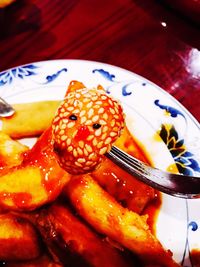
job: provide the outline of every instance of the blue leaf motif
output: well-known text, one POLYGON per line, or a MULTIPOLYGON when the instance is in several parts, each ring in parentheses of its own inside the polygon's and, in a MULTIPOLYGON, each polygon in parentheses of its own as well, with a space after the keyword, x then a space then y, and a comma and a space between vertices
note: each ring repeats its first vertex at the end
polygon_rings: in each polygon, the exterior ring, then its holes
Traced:
POLYGON ((49 83, 53 81, 63 72, 67 72, 67 70, 68 69, 64 68, 51 75, 46 76, 46 80, 48 80, 44 83, 46 84, 49 83))
POLYGON ((125 84, 122 88, 122 94, 123 96, 127 96, 132 94, 132 92, 128 92, 127 89, 127 87, 131 84, 125 84))
POLYGON ((97 73, 96 72, 100 73, 103 77, 110 81, 114 81, 115 75, 114 74, 110 74, 109 72, 102 69, 95 69, 91 72, 93 73, 97 73))
POLYGON ((20 79, 24 79, 24 77, 29 76, 36 75, 34 69, 39 68, 33 64, 29 64, 27 65, 26 65, 14 68, 4 72, 0 73, 0 86, 2 86, 6 84, 11 84, 14 80, 15 79, 19 78, 20 79))
POLYGON ((177 117, 179 115, 183 116, 185 119, 185 115, 184 117, 183 113, 176 109, 172 107, 165 105, 160 104, 158 99, 157 98, 154 102, 155 105, 159 107, 159 108, 164 110, 172 116, 170 117, 177 117))

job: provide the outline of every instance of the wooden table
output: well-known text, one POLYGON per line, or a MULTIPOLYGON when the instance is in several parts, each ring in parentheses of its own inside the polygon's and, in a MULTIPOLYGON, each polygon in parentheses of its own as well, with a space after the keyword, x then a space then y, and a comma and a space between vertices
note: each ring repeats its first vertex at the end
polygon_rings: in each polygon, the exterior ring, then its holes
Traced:
POLYGON ((151 0, 103 0, 99 1, 89 0, 24 0, 20 0, 0 11, 0 71, 19 65, 37 61, 55 59, 82 59, 93 60, 116 65, 141 75, 156 83, 175 97, 200 121, 200 50, 200 32, 198 23, 172 9, 161 1, 151 0))

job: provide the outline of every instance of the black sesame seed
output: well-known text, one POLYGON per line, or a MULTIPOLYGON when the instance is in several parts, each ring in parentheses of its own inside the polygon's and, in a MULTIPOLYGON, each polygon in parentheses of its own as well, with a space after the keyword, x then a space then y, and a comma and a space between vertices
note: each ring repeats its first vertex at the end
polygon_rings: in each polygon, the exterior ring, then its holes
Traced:
POLYGON ((93 129, 99 129, 101 126, 101 124, 96 123, 94 124, 93 125, 93 129))
POLYGON ((71 120, 75 120, 73 121, 77 120, 77 116, 73 114, 69 116, 70 121, 71 120))

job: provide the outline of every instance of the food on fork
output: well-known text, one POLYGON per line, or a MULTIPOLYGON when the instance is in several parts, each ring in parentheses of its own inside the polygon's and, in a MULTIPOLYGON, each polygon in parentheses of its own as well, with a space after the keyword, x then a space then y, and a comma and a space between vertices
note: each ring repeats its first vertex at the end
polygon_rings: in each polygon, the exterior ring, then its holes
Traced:
POLYGON ((102 88, 90 88, 92 89, 84 88, 73 90, 71 85, 71 91, 67 92, 65 98, 59 107, 52 124, 53 134, 54 148, 58 156, 58 160, 62 168, 64 168, 68 173, 75 174, 86 173, 95 169, 98 164, 102 161, 103 155, 111 149, 111 146, 115 140, 119 137, 124 126, 124 117, 122 108, 120 104, 109 96, 106 93, 102 88))

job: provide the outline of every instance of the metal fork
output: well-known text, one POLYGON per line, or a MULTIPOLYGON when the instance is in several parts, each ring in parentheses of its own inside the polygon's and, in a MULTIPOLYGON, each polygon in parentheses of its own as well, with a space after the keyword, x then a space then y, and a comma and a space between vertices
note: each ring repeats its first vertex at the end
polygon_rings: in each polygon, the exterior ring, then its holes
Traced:
POLYGON ((8 117, 14 114, 15 112, 14 108, 3 99, 0 97, 0 117, 8 117))
POLYGON ((105 155, 110 159, 117 164, 131 175, 152 187, 160 191, 168 194, 174 196, 182 198, 196 198, 200 197, 200 177, 188 176, 180 174, 174 174, 157 169, 150 166, 133 157, 114 146, 113 146, 110 151, 105 155))

